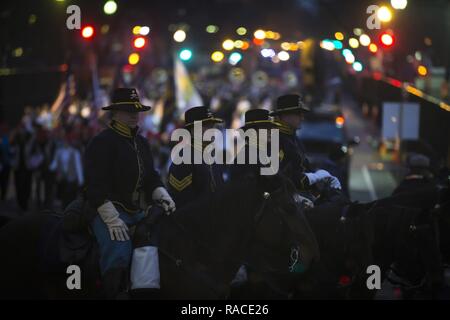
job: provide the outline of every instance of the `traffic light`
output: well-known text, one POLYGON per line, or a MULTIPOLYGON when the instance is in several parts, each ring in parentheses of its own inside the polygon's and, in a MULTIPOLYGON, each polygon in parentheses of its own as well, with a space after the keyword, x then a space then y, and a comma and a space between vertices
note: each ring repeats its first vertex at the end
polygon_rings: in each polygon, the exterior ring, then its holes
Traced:
POLYGON ((380 41, 382 45, 386 48, 390 47, 394 44, 395 40, 393 34, 389 32, 383 32, 380 36, 380 41))
POLYGON ((81 29, 81 34, 84 39, 91 39, 94 35, 95 31, 93 27, 89 25, 86 26, 81 29))

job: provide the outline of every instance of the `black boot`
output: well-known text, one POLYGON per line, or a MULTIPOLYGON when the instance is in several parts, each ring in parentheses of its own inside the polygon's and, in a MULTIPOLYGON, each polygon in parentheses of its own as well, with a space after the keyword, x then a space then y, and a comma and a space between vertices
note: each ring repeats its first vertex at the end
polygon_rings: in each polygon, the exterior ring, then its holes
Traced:
POLYGON ((134 289, 130 291, 130 298, 133 300, 160 300, 161 296, 160 289, 147 288, 143 288, 141 289, 134 289))
POLYGON ((127 295, 126 293, 128 285, 128 268, 114 268, 106 271, 102 278, 102 289, 104 298, 110 300, 118 300, 124 299, 127 295))

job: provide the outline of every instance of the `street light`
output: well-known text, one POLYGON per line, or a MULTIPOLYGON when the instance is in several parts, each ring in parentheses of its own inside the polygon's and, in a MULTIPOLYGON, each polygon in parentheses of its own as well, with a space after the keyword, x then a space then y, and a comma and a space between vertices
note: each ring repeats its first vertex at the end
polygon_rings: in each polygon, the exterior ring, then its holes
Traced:
POLYGON ((228 50, 226 51, 231 51, 234 47, 234 41, 230 39, 226 39, 222 44, 223 49, 228 50))
POLYGON ((385 6, 383 6, 378 9, 377 14, 378 19, 383 22, 389 22, 392 18, 392 14, 390 10, 385 6))
POLYGON ((110 15, 114 14, 117 10, 117 3, 115 1, 111 0, 109 1, 107 1, 104 5, 104 13, 108 15, 110 15))
POLYGON ((407 5, 407 0, 391 0, 391 5, 394 9, 401 10, 405 9, 407 5))
POLYGON ((183 42, 186 38, 186 32, 183 30, 178 30, 174 33, 173 38, 176 42, 182 43, 180 42, 183 42))
POLYGON ((367 46, 369 45, 371 41, 370 37, 366 34, 362 34, 359 39, 360 44, 363 46, 367 46))
POLYGON ((224 54, 220 51, 217 51, 213 52, 211 56, 211 60, 215 62, 219 62, 223 60, 224 58, 224 54))

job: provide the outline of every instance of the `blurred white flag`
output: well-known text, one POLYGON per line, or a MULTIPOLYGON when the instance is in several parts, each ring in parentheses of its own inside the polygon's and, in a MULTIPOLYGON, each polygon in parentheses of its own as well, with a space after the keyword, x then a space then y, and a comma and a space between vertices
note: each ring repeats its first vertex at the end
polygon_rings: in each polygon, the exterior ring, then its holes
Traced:
POLYGON ((185 112, 188 109, 195 106, 200 106, 204 104, 200 95, 194 86, 184 65, 182 61, 177 57, 175 59, 175 63, 174 78, 175 82, 176 102, 178 110, 181 114, 185 112))

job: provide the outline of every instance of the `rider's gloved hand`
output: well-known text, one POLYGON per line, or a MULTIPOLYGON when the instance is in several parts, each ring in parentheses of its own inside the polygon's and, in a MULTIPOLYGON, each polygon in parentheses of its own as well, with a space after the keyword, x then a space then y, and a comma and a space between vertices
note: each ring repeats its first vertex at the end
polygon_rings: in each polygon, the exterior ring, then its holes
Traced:
POLYGON ((114 206, 112 202, 108 201, 101 206, 97 209, 100 216, 106 225, 110 234, 111 240, 124 241, 129 240, 128 228, 125 222, 119 217, 119 213, 114 206))
POLYGON ((314 173, 305 173, 305 174, 308 178, 310 185, 312 185, 319 181, 323 180, 326 178, 332 177, 330 173, 328 171, 320 169, 321 170, 318 170, 314 173))
POLYGON ((160 204, 166 212, 168 214, 169 214, 175 211, 176 209, 175 203, 165 188, 161 187, 157 187, 153 192, 152 195, 152 199, 156 202, 160 204))
POLYGON ((338 178, 337 178, 333 176, 332 176, 328 178, 329 182, 331 188, 336 189, 337 189, 341 190, 342 188, 341 184, 338 178))

